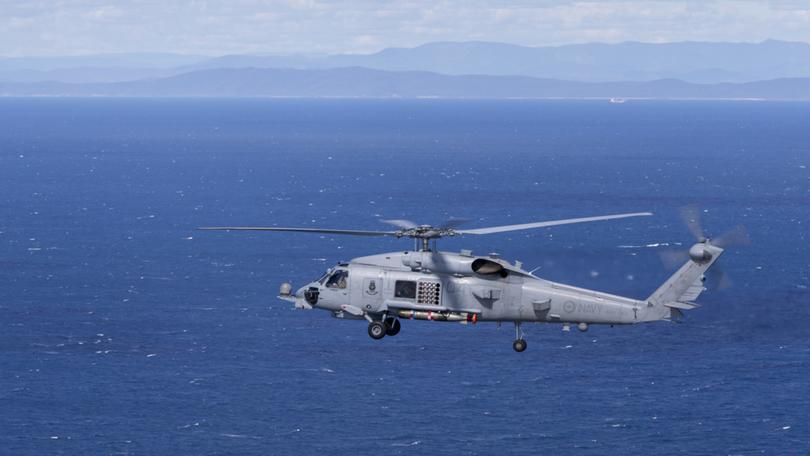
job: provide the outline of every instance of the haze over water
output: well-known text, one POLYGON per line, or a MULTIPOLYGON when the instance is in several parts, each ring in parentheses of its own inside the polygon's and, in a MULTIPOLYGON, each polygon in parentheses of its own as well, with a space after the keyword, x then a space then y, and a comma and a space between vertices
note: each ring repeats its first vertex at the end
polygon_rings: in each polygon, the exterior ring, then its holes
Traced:
POLYGON ((735 102, 473 101, 157 99, 0 99, 0 109, 0 415, 0 447, 7 454, 354 454, 378 451, 393 454, 480 454, 553 452, 557 454, 795 454, 810 445, 810 337, 806 322, 810 314, 810 248, 805 241, 810 211, 810 103, 735 102), (676 211, 687 203, 700 205, 706 230, 714 236, 742 223, 754 243, 728 249, 718 263, 733 281, 732 287, 706 292, 681 324, 664 323, 562 332, 559 325, 526 325, 528 351, 512 352, 513 327, 405 321, 398 337, 372 341, 363 322, 334 320, 324 311, 296 311, 274 297, 283 280, 301 286, 341 259, 413 247, 409 241, 295 234, 215 233, 194 231, 202 225, 266 225, 366 229, 384 229, 378 219, 401 218, 436 224, 452 216, 470 218, 468 228, 621 212, 652 211, 655 217, 441 241, 441 249, 497 252, 548 279, 644 299, 673 272, 660 265, 659 251, 686 248, 694 241, 676 211))

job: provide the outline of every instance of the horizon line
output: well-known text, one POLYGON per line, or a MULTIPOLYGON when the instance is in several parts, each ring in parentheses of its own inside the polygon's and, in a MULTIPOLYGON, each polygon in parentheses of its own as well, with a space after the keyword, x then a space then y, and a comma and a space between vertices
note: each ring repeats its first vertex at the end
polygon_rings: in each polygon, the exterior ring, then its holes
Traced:
POLYGON ((430 41, 410 46, 386 46, 374 51, 331 53, 300 51, 302 52, 276 52, 272 51, 260 52, 239 52, 217 53, 192 52, 142 51, 101 52, 93 53, 26 55, 0 55, 0 59, 6 60, 21 59, 47 59, 97 57, 138 56, 173 56, 211 58, 231 56, 291 56, 308 57, 373 55, 389 50, 416 49, 429 45, 442 44, 492 44, 531 49, 558 48, 577 46, 599 45, 614 46, 628 44, 656 45, 691 44, 707 44, 760 45, 768 43, 776 43, 810 45, 810 42, 769 38, 758 41, 720 41, 698 40, 660 41, 640 41, 636 40, 572 42, 563 44, 529 45, 498 41, 476 40, 446 40, 430 41))

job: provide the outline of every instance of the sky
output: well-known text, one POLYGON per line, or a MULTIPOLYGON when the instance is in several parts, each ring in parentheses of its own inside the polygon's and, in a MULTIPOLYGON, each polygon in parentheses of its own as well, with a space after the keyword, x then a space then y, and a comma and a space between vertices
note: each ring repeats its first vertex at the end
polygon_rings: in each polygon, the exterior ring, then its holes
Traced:
POLYGON ((532 46, 541 46, 588 42, 759 41, 770 39, 810 42, 810 0, 757 1, 745 0, 703 0, 671 1, 607 0, 603 1, 525 0, 502 1, 490 0, 360 0, 350 1, 290 0, 131 0, 109 1, 87 0, 0 0, 0 56, 50 56, 104 53, 159 52, 209 55, 244 53, 369 53, 388 47, 408 47, 435 41, 493 41, 532 46))

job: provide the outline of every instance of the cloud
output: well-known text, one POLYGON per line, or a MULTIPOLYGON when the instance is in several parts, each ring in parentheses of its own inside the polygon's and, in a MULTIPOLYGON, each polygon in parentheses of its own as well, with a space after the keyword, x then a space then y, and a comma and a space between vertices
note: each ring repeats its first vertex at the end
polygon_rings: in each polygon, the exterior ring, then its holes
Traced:
POLYGON ((795 0, 755 1, 745 0, 725 0, 685 1, 663 0, 551 1, 510 0, 497 2, 486 0, 357 0, 234 0, 226 1, 176 0, 169 2, 154 0, 109 1, 92 0, 0 1, 0 55, 57 55, 108 52, 174 52, 216 55, 229 53, 370 52, 391 46, 411 46, 438 40, 459 41, 478 40, 497 41, 528 45, 549 45, 593 41, 672 41, 695 40, 726 41, 759 41, 770 38, 810 42, 810 2, 795 0))

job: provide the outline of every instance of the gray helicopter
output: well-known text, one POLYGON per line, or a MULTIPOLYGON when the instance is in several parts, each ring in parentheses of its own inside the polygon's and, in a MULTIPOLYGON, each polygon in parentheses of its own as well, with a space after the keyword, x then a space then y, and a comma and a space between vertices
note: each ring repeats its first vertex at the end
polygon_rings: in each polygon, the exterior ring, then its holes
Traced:
POLYGON ((571 224, 611 220, 652 215, 649 211, 471 229, 458 229, 461 220, 455 219, 439 227, 421 225, 405 220, 384 220, 399 229, 390 231, 373 231, 309 228, 257 227, 203 227, 202 230, 297 232, 363 236, 384 236, 414 239, 414 250, 359 257, 331 268, 320 277, 295 291, 290 283, 281 284, 279 298, 294 303, 295 308, 328 310, 335 318, 367 320, 369 337, 376 339, 398 335, 402 319, 442 321, 469 324, 481 322, 513 322, 515 329, 514 351, 521 352, 528 347, 520 324, 527 322, 560 323, 566 331, 572 323, 585 332, 591 324, 618 325, 677 320, 683 311, 698 307, 694 302, 704 289, 705 273, 724 251, 722 240, 709 241, 693 219, 692 230, 698 240, 688 251, 680 268, 646 299, 634 299, 544 280, 525 270, 520 262, 509 263, 495 254, 481 256, 464 249, 457 253, 437 251, 438 238, 465 235, 482 235, 571 224))

